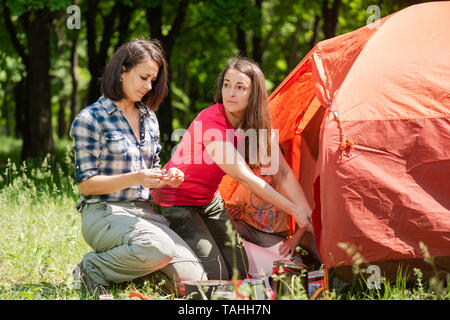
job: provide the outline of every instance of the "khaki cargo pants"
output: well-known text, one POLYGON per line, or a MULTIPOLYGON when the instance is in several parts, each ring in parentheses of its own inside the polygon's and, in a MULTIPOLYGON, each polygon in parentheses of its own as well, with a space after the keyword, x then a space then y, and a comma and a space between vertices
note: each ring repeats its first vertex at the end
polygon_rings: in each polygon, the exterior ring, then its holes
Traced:
POLYGON ((159 270, 167 277, 177 282, 192 280, 207 280, 206 274, 199 260, 185 242, 173 231, 169 228, 167 220, 160 215, 153 212, 148 202, 100 202, 102 203, 86 204, 82 211, 82 234, 85 240, 94 250, 83 257, 83 267, 91 278, 99 284, 107 285, 136 279, 147 275, 159 270))
POLYGON ((221 279, 223 280, 232 278, 235 270, 238 274, 238 278, 242 279, 247 276, 248 260, 244 247, 243 249, 236 240, 234 248, 231 245, 232 241, 231 234, 233 232, 235 239, 237 233, 232 223, 228 212, 221 197, 217 196, 210 204, 201 206, 189 206, 177 205, 169 207, 164 207, 153 204, 155 211, 165 217, 170 222, 170 228, 180 235, 193 250, 198 258, 200 258, 207 274, 208 279, 215 280, 221 279), (227 230, 227 221, 229 221, 231 230, 227 230))

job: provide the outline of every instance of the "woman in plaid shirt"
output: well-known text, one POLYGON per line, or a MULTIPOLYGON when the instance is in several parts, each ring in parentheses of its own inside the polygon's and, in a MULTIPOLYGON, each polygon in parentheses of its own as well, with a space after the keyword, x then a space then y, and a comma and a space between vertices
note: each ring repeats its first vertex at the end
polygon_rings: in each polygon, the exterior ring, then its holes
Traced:
POLYGON ((159 127, 155 113, 167 91, 168 71, 161 44, 153 40, 135 40, 121 46, 114 54, 103 75, 100 83, 102 94, 98 101, 84 108, 73 122, 71 132, 75 154, 75 176, 82 194, 76 206, 82 215, 82 233, 85 240, 95 250, 86 254, 74 270, 74 279, 83 283, 90 293, 105 291, 112 284, 136 279, 151 274, 157 278, 168 278, 168 283, 190 280, 206 280, 202 265, 187 244, 173 231, 169 228, 167 220, 162 216, 153 212, 150 205, 151 196, 150 189, 157 189, 167 185, 176 188, 183 182, 184 174, 178 168, 172 168, 167 172, 160 169, 159 127))

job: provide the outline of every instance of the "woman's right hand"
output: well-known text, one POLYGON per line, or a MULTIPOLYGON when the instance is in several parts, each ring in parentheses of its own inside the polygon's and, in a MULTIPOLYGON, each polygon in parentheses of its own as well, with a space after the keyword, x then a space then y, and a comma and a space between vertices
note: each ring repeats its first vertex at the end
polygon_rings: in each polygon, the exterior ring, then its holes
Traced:
POLYGON ((296 222, 300 227, 305 228, 309 231, 313 230, 311 218, 310 210, 305 210, 304 208, 297 206, 295 206, 292 213, 291 214, 296 222))

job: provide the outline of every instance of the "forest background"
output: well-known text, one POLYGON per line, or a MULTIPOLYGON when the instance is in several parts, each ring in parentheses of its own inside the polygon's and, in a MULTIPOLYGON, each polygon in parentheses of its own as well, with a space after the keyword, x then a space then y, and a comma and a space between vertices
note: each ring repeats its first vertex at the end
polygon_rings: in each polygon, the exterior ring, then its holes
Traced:
MULTIPOLYGON (((72 121, 81 109, 98 99, 100 95, 98 80, 116 48, 125 42, 137 37, 157 38, 162 42, 169 65, 170 79, 170 91, 157 113, 160 125, 161 141, 168 146, 174 146, 171 136, 174 129, 187 128, 199 111, 212 104, 214 88, 218 74, 228 58, 238 54, 246 55, 259 63, 266 77, 268 93, 272 92, 317 42, 354 30, 374 21, 374 16, 383 17, 413 4, 427 1, 405 0, 223 0, 178 0, 164 1, 154 0, 120 1, 77 0, 0 0, 0 137, 17 138, 15 154, 7 155, 21 159, 38 158, 55 153, 55 141, 67 138, 72 121)), ((6 164, 6 154, 1 158, 0 168, 6 164)), ((166 148, 164 161, 170 154, 170 148, 166 148)))

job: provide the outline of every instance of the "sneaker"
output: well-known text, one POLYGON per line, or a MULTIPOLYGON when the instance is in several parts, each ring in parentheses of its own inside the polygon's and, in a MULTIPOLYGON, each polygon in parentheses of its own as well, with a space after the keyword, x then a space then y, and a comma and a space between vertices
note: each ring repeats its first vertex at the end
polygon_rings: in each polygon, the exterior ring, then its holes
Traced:
POLYGON ((94 281, 87 273, 84 269, 81 261, 73 270, 72 274, 74 281, 73 288, 77 289, 81 289, 82 286, 84 286, 90 295, 94 295, 97 296, 108 293, 109 286, 100 284, 94 281))

